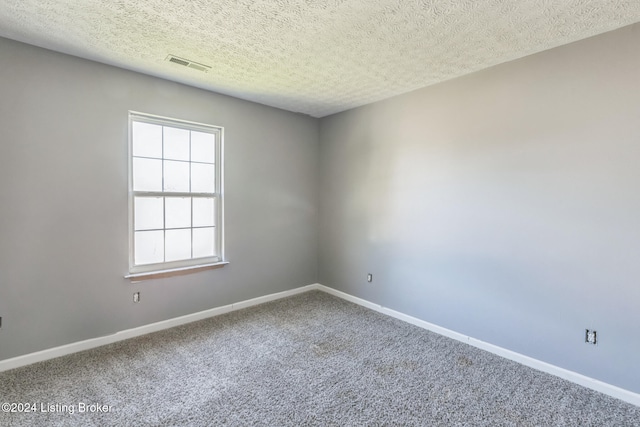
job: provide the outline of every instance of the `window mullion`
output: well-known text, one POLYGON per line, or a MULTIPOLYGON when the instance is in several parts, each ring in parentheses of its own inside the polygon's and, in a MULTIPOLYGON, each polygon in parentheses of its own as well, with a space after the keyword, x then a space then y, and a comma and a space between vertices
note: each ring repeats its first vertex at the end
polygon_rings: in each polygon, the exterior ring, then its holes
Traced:
POLYGON ((218 193, 200 193, 178 192, 154 192, 134 191, 133 193, 134 197, 195 197, 208 198, 219 197, 218 193))

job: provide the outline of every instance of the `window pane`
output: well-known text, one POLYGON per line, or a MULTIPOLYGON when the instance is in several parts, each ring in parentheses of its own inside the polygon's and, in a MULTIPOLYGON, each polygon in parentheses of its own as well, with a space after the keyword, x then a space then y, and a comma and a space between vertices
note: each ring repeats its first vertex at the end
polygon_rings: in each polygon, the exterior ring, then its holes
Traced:
POLYGON ((185 162, 169 161, 164 161, 164 191, 173 192, 189 192, 189 163, 185 162))
POLYGON ((133 156, 161 158, 162 156, 162 126, 134 121, 132 124, 132 131, 133 135, 132 140, 132 146, 133 156))
POLYGON ((192 131, 191 136, 191 161, 213 163, 215 162, 215 134, 192 131))
POLYGON ((169 198, 165 198, 166 228, 180 228, 191 227, 191 198, 169 198))
POLYGON ((163 262, 163 257, 164 255, 163 250, 164 246, 163 231, 144 231, 140 232, 135 232, 135 248, 134 261, 136 265, 158 263, 163 262))
POLYGON ((189 132, 188 130, 169 127, 164 127, 164 158, 167 159, 184 160, 189 161, 189 132))
POLYGON ((185 230, 166 230, 166 236, 165 257, 167 262, 171 261, 187 259, 191 259, 191 229, 187 229, 185 230))
POLYGON ((201 228, 193 229, 193 258, 198 258, 211 256, 215 255, 214 245, 215 237, 215 230, 214 226, 209 228, 201 228))
POLYGON ((140 197, 135 197, 134 204, 134 230, 139 230, 162 229, 164 225, 162 198, 140 197))
POLYGON ((133 158, 133 191, 162 191, 162 161, 160 160, 137 158, 133 158))
POLYGON ((214 226, 214 198, 193 198, 193 226, 197 227, 214 226))
POLYGON ((208 193, 215 193, 215 165, 193 163, 191 166, 191 192, 208 193))

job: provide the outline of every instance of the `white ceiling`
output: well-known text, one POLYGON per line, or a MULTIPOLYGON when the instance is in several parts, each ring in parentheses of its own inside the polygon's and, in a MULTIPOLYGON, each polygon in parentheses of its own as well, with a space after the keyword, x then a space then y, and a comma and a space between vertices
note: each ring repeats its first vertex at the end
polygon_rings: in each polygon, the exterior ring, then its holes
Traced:
POLYGON ((320 117, 393 96, 640 21, 640 0, 311 0, 1 0, 0 5, 0 36, 141 72, 292 111, 320 117), (211 66, 207 73, 165 61, 169 54, 211 66))

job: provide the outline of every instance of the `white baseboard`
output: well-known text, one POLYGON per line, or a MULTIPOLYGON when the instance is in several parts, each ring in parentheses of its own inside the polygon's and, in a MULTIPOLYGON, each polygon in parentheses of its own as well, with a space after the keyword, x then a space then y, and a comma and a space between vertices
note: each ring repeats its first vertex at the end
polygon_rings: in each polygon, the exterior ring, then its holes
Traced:
POLYGON ((319 285, 314 284, 294 289, 268 295, 191 314, 122 331, 109 335, 77 342, 0 361, 0 372, 59 357, 109 344, 131 338, 216 316, 233 311, 294 295, 311 290, 318 289, 319 285))
POLYGON ((398 319, 433 332, 473 346, 532 368, 561 378, 585 387, 638 406, 640 406, 640 395, 630 391, 539 360, 530 357, 462 334, 396 311, 317 283, 312 289, 318 289, 343 299, 398 319))
POLYGON ((640 407, 640 394, 635 393, 583 375, 512 351, 462 334, 419 319, 348 294, 320 284, 312 284, 306 286, 235 303, 118 332, 114 334, 78 342, 0 361, 0 372, 63 356, 150 333, 174 327, 275 300, 313 290, 320 290, 340 298, 371 309, 433 332, 465 343, 540 371, 548 373, 580 385, 640 407))

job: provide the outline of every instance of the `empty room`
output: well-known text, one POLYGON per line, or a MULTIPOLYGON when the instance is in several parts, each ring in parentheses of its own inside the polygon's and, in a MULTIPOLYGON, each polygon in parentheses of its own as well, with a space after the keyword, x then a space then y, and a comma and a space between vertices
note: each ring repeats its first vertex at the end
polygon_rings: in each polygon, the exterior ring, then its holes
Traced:
POLYGON ((0 426, 245 426, 406 426, 640 426, 640 56, 640 2, 628 0, 355 1, 197 0, 4 0, 0 6, 0 426))

